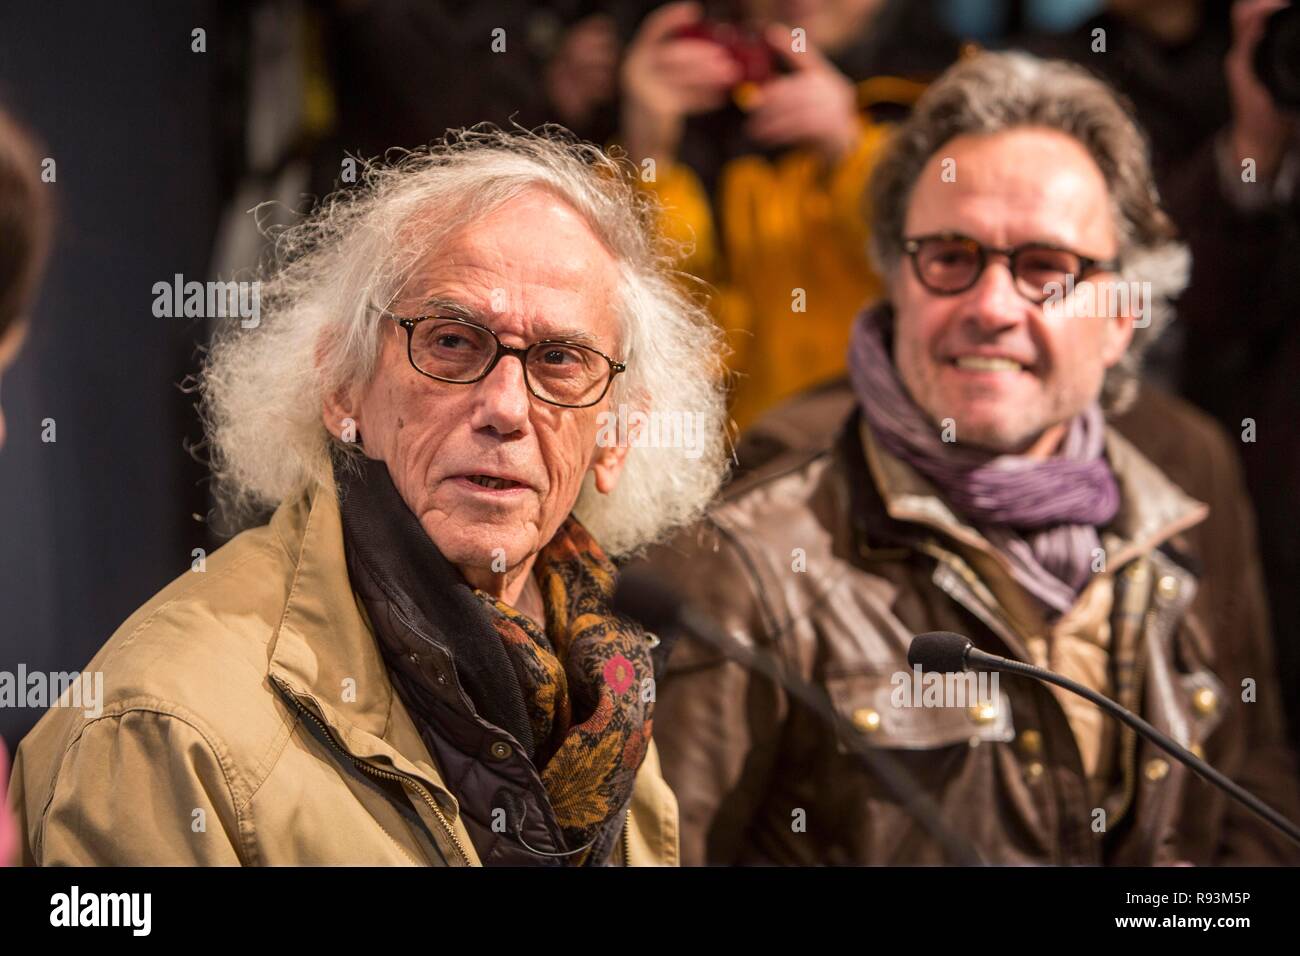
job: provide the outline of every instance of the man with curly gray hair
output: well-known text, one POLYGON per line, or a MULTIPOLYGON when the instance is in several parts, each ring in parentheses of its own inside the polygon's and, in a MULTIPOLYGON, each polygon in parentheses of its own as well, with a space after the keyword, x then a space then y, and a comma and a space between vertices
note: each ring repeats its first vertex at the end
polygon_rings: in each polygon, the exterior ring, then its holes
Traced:
POLYGON ((200 380, 214 471, 230 507, 275 514, 196 565, 129 619, 88 667, 105 673, 102 715, 53 709, 21 745, 14 774, 29 863, 670 864, 677 858, 676 809, 651 741, 658 640, 610 612, 615 556, 631 553, 698 515, 723 479, 726 461, 719 337, 703 308, 684 293, 647 225, 654 214, 617 161, 555 136, 473 129, 391 165, 372 167, 354 193, 335 196, 279 239, 280 264, 260 287, 260 315, 219 333, 200 380))
MULTIPOLYGON (((1185 282, 1187 258, 1157 200, 1143 138, 1114 93, 1079 67, 1012 53, 976 55, 953 66, 923 96, 875 169, 868 215, 888 297, 859 316, 850 349, 850 408, 824 446, 793 450, 736 483, 703 525, 653 556, 654 563, 729 631, 824 692, 873 747, 892 751, 939 806, 943 819, 991 862, 1081 864, 1277 862, 1296 858, 1283 837, 1086 701, 1029 680, 935 682, 907 665, 911 638, 926 631, 957 631, 987 651, 1053 669, 1129 707, 1294 818, 1298 810, 1292 758, 1283 741, 1249 507, 1230 444, 1202 417, 1137 389, 1138 352, 1170 315, 1169 301, 1185 282), (1136 402, 1150 402, 1140 442, 1107 421, 1136 402)), ((919 826, 895 791, 862 769, 832 731, 785 688, 694 643, 680 644, 661 690, 656 727, 667 777, 680 801, 685 862, 927 864, 945 860, 943 847, 919 826)))

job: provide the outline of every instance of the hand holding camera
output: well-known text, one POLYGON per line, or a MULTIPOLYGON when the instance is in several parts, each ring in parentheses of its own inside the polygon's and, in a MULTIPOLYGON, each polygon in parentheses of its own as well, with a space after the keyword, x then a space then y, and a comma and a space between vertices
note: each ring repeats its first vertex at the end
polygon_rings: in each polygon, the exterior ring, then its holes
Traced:
POLYGON ((711 112, 733 104, 749 114, 745 132, 760 146, 779 147, 806 144, 814 147, 831 164, 851 151, 859 132, 854 85, 801 34, 797 38, 789 27, 773 24, 764 27, 731 4, 723 17, 708 16, 698 3, 671 3, 649 15, 629 47, 622 71, 624 102, 622 119, 625 146, 635 159, 652 158, 659 164, 673 162, 686 117, 711 112))
POLYGON ((1239 0, 1232 9, 1233 41, 1224 65, 1232 106, 1231 144, 1238 161, 1250 158, 1256 161, 1259 179, 1268 182, 1276 172, 1295 130, 1296 111, 1300 109, 1300 8, 1291 6, 1284 0, 1239 0))

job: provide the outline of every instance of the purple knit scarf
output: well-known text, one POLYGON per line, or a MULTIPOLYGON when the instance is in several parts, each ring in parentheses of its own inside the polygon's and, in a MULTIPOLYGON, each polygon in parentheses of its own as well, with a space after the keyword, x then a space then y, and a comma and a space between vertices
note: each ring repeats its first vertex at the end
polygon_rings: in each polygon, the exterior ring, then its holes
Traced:
POLYGON ((1058 615, 1070 610, 1089 578, 1094 551, 1101 546, 1097 529, 1112 521, 1119 508, 1119 488, 1104 455, 1104 418, 1096 402, 1072 420, 1055 457, 1040 461, 942 441, 939 430, 904 390, 885 341, 893 312, 886 306, 864 312, 855 323, 850 346, 849 367, 855 392, 873 436, 880 445, 927 477, 956 512, 965 518, 1010 560, 1016 580, 1058 615))

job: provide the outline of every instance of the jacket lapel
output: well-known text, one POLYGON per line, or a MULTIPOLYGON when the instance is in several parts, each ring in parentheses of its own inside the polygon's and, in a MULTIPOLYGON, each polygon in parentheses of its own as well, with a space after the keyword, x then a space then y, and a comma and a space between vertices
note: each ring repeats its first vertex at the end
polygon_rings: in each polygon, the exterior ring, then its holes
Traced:
POLYGON ((446 813, 457 814, 457 804, 433 764, 404 706, 394 693, 371 630, 353 594, 347 572, 340 516, 334 484, 321 482, 307 496, 279 508, 270 523, 296 561, 290 591, 271 649, 270 678, 300 706, 312 712, 351 756, 411 777, 427 788, 446 813))

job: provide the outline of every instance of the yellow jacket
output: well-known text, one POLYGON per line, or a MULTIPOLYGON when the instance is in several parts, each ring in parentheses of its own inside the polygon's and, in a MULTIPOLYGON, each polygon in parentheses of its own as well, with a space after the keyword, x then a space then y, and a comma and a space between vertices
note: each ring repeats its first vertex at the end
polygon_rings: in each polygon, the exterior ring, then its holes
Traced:
POLYGON ((668 237, 694 247, 680 268, 713 286, 712 309, 734 352, 727 363, 736 376, 731 411, 742 430, 765 409, 811 385, 843 373, 852 318, 864 304, 880 295, 883 286, 868 262, 864 192, 874 164, 886 140, 889 128, 863 119, 857 147, 832 170, 811 150, 796 148, 773 162, 755 154, 730 161, 718 179, 717 222, 701 182, 689 168, 678 163, 645 185, 656 193, 665 210, 661 227, 668 237))
MULTIPOLYGON (((186 572, 124 623, 85 669, 104 672, 101 710, 88 716, 85 707, 54 707, 44 715, 16 752, 9 799, 19 823, 22 863, 89 865, 220 865, 257 864, 476 865, 479 861, 456 804, 386 672, 376 641, 349 584, 336 493, 332 484, 279 507, 269 524, 243 533, 209 557, 203 572, 186 572), (354 695, 340 693, 350 677, 354 695)), ((674 865, 678 862, 677 808, 652 743, 636 779, 619 858, 630 865, 674 865)))

